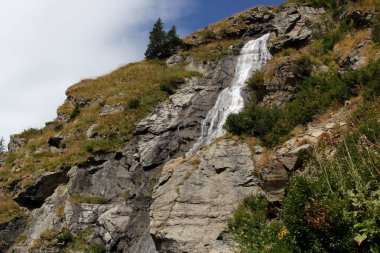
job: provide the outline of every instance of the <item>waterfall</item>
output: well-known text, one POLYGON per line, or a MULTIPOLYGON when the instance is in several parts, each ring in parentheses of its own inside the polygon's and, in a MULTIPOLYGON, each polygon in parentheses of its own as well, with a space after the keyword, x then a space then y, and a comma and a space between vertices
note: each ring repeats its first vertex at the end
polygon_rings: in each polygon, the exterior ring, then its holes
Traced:
POLYGON ((208 113, 201 126, 201 135, 198 140, 188 154, 192 154, 204 145, 209 144, 218 137, 222 136, 225 132, 223 126, 229 114, 240 112, 244 106, 243 96, 242 98, 241 91, 242 87, 244 87, 246 82, 256 70, 260 70, 263 65, 272 57, 267 47, 266 43, 270 34, 267 34, 257 39, 250 41, 244 45, 240 52, 237 63, 234 77, 230 86, 221 91, 213 108, 208 113))

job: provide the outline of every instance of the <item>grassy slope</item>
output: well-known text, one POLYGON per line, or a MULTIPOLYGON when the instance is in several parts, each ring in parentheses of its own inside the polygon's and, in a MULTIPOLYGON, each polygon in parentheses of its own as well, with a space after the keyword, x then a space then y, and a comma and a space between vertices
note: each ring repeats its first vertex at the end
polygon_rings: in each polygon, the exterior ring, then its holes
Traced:
MULTIPOLYGON (((195 74, 186 71, 182 68, 168 68, 161 62, 147 61, 133 63, 119 69, 105 76, 94 79, 84 80, 68 89, 67 94, 75 100, 84 100, 94 101, 93 103, 80 109, 80 114, 68 122, 57 120, 40 130, 28 130, 19 135, 27 139, 27 144, 15 152, 9 154, 4 167, 0 169, 1 180, 0 185, 5 185, 12 180, 26 176, 21 185, 23 186, 32 182, 30 176, 46 171, 53 171, 59 168, 73 165, 84 161, 95 151, 101 150, 106 151, 112 151, 116 150, 126 143, 131 137, 136 124, 143 118, 160 102, 165 100, 168 96, 166 92, 160 90, 160 85, 173 80, 182 80, 195 74), (64 135, 63 143, 66 147, 63 152, 51 150, 48 146, 48 138, 57 135, 64 135), (98 116, 103 105, 119 106, 125 109, 121 111, 103 116, 98 116), (87 140, 86 131, 93 125, 97 126, 93 129, 103 138, 96 140, 87 140), (140 102, 138 107, 134 109, 129 109, 129 102, 137 98, 140 102)), ((74 109, 74 105, 67 101, 57 110, 61 114, 70 115, 74 109)))

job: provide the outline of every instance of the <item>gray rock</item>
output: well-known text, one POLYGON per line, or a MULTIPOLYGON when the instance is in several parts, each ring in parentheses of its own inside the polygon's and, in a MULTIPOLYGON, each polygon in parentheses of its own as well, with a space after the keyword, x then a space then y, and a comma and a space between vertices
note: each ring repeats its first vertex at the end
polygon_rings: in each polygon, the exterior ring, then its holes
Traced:
POLYGON ((179 158, 166 164, 154 191, 150 214, 151 218, 150 230, 155 240, 158 252, 213 252, 230 252, 226 243, 221 241, 220 236, 224 231, 225 226, 233 211, 245 196, 259 193, 261 189, 257 186, 260 180, 254 176, 254 169, 249 148, 245 144, 237 143, 233 141, 222 141, 198 152, 194 157, 185 159, 179 158))
POLYGON ((124 106, 120 104, 116 105, 104 105, 101 109, 100 113, 98 114, 101 116, 103 116, 120 112, 124 110, 124 106))
POLYGON ((303 164, 305 160, 304 154, 311 153, 314 149, 312 145, 310 144, 305 144, 292 150, 289 152, 281 155, 278 159, 286 168, 287 170, 292 171, 299 169, 303 164))
POLYGON ((184 58, 182 54, 181 53, 182 52, 177 53, 168 58, 165 62, 167 66, 172 67, 177 66, 184 62, 185 60, 185 56, 184 58))
POLYGON ((23 145, 25 144, 25 139, 23 138, 18 137, 14 135, 12 135, 11 137, 10 135, 10 140, 8 144, 8 150, 9 152, 13 152, 17 150, 23 145))
POLYGON ((18 237, 23 231, 26 226, 27 222, 27 218, 25 217, 20 217, 22 218, 17 218, 5 223, 0 224, 0 252, 6 252, 10 246, 14 243, 18 237))

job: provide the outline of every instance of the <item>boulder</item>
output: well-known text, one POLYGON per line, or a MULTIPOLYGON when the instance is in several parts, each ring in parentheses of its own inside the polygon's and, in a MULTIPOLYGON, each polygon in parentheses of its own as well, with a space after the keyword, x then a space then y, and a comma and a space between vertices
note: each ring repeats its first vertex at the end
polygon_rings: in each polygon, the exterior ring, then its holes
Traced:
POLYGON ((289 152, 281 155, 278 159, 285 167, 288 171, 294 171, 302 167, 302 166, 304 162, 307 157, 304 155, 309 154, 314 150, 313 145, 309 144, 305 144, 292 150, 289 152))

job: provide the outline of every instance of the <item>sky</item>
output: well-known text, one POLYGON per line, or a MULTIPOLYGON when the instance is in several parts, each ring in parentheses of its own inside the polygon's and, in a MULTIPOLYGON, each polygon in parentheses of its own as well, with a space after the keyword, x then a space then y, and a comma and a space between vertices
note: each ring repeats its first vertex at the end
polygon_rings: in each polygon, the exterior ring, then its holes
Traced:
POLYGON ((183 36, 219 20, 256 5, 279 5, 282 0, 53 0, 0 0, 0 137, 4 137, 8 141, 11 134, 19 133, 28 128, 43 128, 44 123, 55 119, 57 107, 65 101, 65 90, 82 79, 100 76, 130 62, 142 60, 148 41, 148 36, 154 22, 161 17, 166 27, 176 25, 180 35, 183 36))

